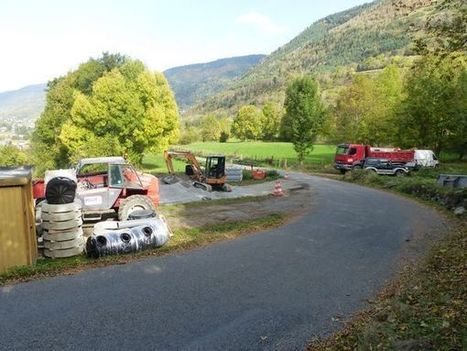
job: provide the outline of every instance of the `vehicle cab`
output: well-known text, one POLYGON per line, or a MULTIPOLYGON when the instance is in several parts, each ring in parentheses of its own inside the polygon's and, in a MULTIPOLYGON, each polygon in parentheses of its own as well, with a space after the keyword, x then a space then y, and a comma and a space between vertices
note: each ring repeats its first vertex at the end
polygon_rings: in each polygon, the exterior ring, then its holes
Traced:
POLYGON ((361 163, 365 156, 365 146, 357 144, 339 144, 336 150, 334 168, 344 173, 351 170, 356 166, 361 168, 361 163))

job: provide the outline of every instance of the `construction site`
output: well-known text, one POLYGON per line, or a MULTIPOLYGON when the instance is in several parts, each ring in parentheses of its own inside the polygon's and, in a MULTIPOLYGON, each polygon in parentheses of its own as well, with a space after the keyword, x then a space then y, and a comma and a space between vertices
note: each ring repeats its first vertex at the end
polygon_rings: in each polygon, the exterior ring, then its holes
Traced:
POLYGON ((106 157, 81 159, 74 168, 46 171, 44 179, 33 179, 31 167, 5 168, 0 169, 0 184, 2 215, 2 240, 9 244, 2 246, 0 266, 2 272, 16 266, 33 265, 37 260, 62 258, 85 255, 92 259, 110 255, 118 255, 156 249, 166 244, 172 236, 172 228, 186 228, 219 223, 257 218, 279 213, 299 213, 303 208, 301 196, 309 193, 309 186, 289 179, 288 172, 262 169, 250 166, 227 164, 224 155, 213 155, 198 159, 191 152, 168 150, 163 152, 168 173, 158 177, 139 171, 122 157, 106 157), (174 172, 173 159, 186 163, 184 172, 174 172), (203 206, 173 210, 174 205, 187 204, 201 202, 203 206), (26 213, 25 217, 12 220, 19 213, 26 213), (230 203, 230 199, 243 199, 230 203))

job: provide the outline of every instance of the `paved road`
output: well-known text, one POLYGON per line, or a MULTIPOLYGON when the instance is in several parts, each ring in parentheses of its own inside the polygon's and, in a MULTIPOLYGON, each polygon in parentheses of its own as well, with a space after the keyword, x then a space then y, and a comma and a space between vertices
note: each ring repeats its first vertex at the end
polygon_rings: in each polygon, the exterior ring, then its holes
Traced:
POLYGON ((297 180, 309 182, 313 190, 311 194, 312 210, 302 218, 281 228, 179 255, 148 259, 125 265, 95 269, 71 276, 65 276, 0 288, 0 350, 7 350, 117 350, 124 349, 147 350, 301 350, 314 335, 323 335, 340 326, 335 317, 345 317, 365 305, 365 299, 372 296, 394 272, 398 258, 411 246, 414 233, 425 235, 443 226, 441 218, 433 211, 394 195, 326 179, 294 175, 297 180))

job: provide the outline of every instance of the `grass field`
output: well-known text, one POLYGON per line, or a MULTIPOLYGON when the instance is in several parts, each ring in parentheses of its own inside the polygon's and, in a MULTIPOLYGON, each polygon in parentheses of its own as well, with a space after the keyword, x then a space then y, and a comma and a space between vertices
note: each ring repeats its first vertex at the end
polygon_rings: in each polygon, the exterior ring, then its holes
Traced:
MULTIPOLYGON (((173 149, 190 151, 197 155, 222 154, 226 155, 229 161, 233 159, 237 160, 242 159, 257 161, 259 163, 263 162, 270 165, 278 165, 279 162, 283 163, 286 159, 288 165, 297 164, 297 157, 293 147, 292 143, 278 142, 248 142, 233 141, 225 143, 211 142, 201 142, 185 145, 176 145, 171 148, 173 149)), ((332 163, 334 157, 335 145, 315 145, 313 150, 305 160, 305 164, 323 165, 332 163)), ((143 167, 146 171, 157 174, 167 172, 165 163, 161 154, 147 154, 143 160, 143 167)), ((182 161, 175 160, 174 165, 175 171, 184 172, 185 163, 182 161)))
MULTIPOLYGON (((244 158, 260 160, 273 159, 286 159, 290 162, 295 163, 297 159, 296 153, 293 148, 293 144, 284 142, 237 142, 232 142, 221 143, 215 142, 200 142, 182 146, 178 148, 189 150, 193 152, 203 154, 216 153, 220 153, 238 158, 244 158)), ((305 163, 329 163, 333 160, 335 149, 335 145, 315 145, 313 150, 309 156, 305 159, 305 163)))

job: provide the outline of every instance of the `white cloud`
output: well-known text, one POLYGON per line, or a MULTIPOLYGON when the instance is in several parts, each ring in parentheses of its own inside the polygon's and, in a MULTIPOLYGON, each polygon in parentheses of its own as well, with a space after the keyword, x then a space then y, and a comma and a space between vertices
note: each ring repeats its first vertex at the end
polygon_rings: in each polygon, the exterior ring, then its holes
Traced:
POLYGON ((236 23, 253 25, 263 32, 267 34, 281 34, 287 32, 287 27, 276 24, 267 16, 257 12, 250 12, 236 18, 236 23))

